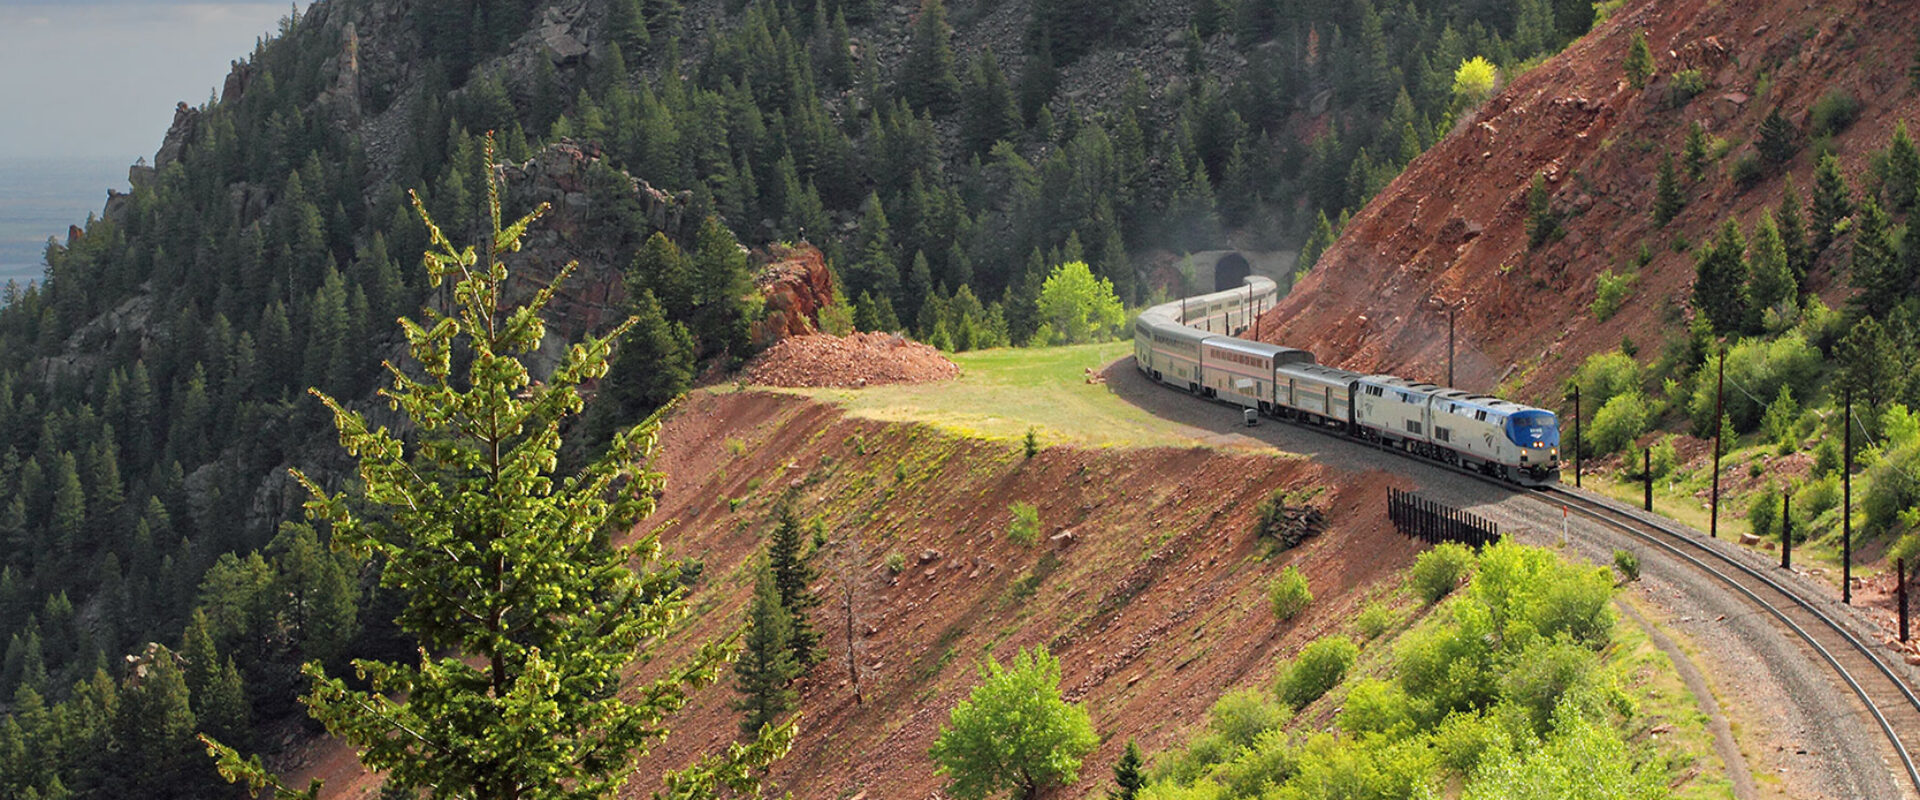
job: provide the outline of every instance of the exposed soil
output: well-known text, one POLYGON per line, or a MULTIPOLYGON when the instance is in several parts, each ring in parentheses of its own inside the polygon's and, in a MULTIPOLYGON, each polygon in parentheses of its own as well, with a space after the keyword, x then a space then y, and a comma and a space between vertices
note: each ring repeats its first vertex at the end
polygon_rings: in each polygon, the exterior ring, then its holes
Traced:
POLYGON ((821 334, 786 338, 753 360, 744 371, 744 380, 755 385, 790 387, 853 387, 897 383, 920 383, 948 379, 959 375, 959 369, 936 348, 889 333, 858 333, 843 337, 821 334))
MULTIPOLYGON (((1422 156, 1352 219, 1337 243, 1293 293, 1259 320, 1257 339, 1311 349, 1325 362, 1361 371, 1383 371, 1436 381, 1447 377, 1448 308, 1456 309, 1456 384, 1484 391, 1517 377, 1523 398, 1558 405, 1558 385, 1587 356, 1634 340, 1644 361, 1658 356, 1661 342, 1685 330, 1695 255, 1674 248, 1675 242, 1703 242, 1729 216, 1750 231, 1763 206, 1778 206, 1785 182, 1779 170, 1744 190, 1726 174, 1735 160, 1752 149, 1758 124, 1776 106, 1804 130, 1809 107, 1828 90, 1846 90, 1861 102, 1860 120, 1831 140, 1855 188, 1865 185, 1871 152, 1883 147, 1896 121, 1920 113, 1920 99, 1906 80, 1920 4, 1885 0, 1841 0, 1812 4, 1774 0, 1631 0, 1606 23, 1562 53, 1520 76, 1422 156), (1679 157, 1690 122, 1731 144, 1700 181, 1684 180, 1687 205, 1669 225, 1657 228, 1650 216, 1657 168, 1663 152, 1679 157), (1527 190, 1535 174, 1544 175, 1566 232, 1563 238, 1530 250, 1525 226, 1527 190), (1589 310, 1601 271, 1630 272, 1643 244, 1652 255, 1619 313, 1600 323, 1589 310), (1660 74, 1641 91, 1627 84, 1621 65, 1633 30, 1645 30, 1660 74), (1676 109, 1667 102, 1673 72, 1698 68, 1707 90, 1676 109)), ((1809 284, 1833 305, 1846 296, 1843 238, 1813 270, 1809 284)), ((1804 197, 1813 184, 1814 155, 1806 147, 1787 167, 1804 197)))
MULTIPOLYGON (((824 634, 825 658, 800 681, 802 722, 794 751, 771 771, 779 790, 817 798, 945 796, 927 751, 952 707, 977 683, 977 668, 989 652, 1004 660, 1024 647, 1046 646, 1062 660, 1065 693, 1088 710, 1103 740, 1066 796, 1104 793, 1119 754, 1131 738, 1152 752, 1185 739, 1224 690, 1270 682, 1277 663, 1317 636, 1344 630, 1367 598, 1419 551, 1385 521, 1385 493, 1406 481, 1379 471, 1340 468, 1232 447, 1238 436, 1214 437, 1228 447, 1086 450, 1054 446, 1027 460, 1018 444, 955 437, 924 426, 855 420, 834 407, 789 395, 751 392, 692 394, 664 425, 655 466, 668 475, 660 507, 635 533, 658 533, 669 556, 700 561, 703 576, 690 595, 691 617, 635 682, 742 626, 754 569, 781 495, 794 492, 804 513, 822 515, 831 541, 815 559, 823 574, 815 589, 827 600, 811 619, 824 634), (1306 503, 1325 515, 1325 531, 1282 553, 1253 536, 1255 505, 1275 489, 1325 487, 1306 503), (1307 574, 1316 600, 1307 612, 1290 623, 1276 623, 1265 594, 1268 582, 1290 564, 1307 574), (1032 545, 1008 539, 1009 505, 1018 500, 1036 505, 1043 529, 1032 545), (859 704, 849 674, 843 589, 852 588, 859 704)), ((645 797, 658 788, 657 775, 731 742, 738 733, 730 680, 702 692, 673 724, 674 735, 646 757, 624 796, 645 797)), ((327 797, 372 797, 379 780, 361 773, 351 751, 322 739, 286 760, 296 786, 315 776, 328 776, 327 797)))
MULTIPOLYGON (((778 394, 695 395, 666 425, 660 466, 670 475, 662 506, 642 529, 660 528, 668 552, 702 560, 706 577, 692 599, 701 612, 672 646, 675 654, 739 626, 750 591, 749 575, 779 493, 797 491, 803 509, 824 513, 833 542, 818 559, 827 573, 817 588, 833 599, 812 618, 826 633, 826 657, 802 682, 802 731, 794 751, 772 773, 781 788, 809 797, 931 797, 944 785, 926 754, 950 708, 977 683, 976 667, 988 651, 1005 660, 1023 647, 1045 645, 1063 661, 1064 691, 1090 711, 1103 743, 1084 765, 1075 795, 1103 789, 1128 738, 1154 750, 1182 740, 1224 689, 1268 681, 1276 663, 1314 637, 1344 628, 1369 588, 1410 563, 1418 548, 1385 523, 1384 498, 1391 476, 1332 470, 1297 459, 1199 448, 1095 451, 1051 447, 1028 461, 1015 445, 951 437, 921 426, 883 424, 843 417, 837 409, 778 394), (1327 486, 1313 502, 1327 514, 1327 532, 1284 554, 1251 536, 1255 504, 1277 487, 1327 486), (1289 563, 1306 572, 1317 600, 1302 619, 1276 624, 1264 594, 1267 582, 1289 563), (1007 538, 1008 506, 1017 500, 1036 504, 1043 527, 1038 543, 1026 545, 1007 538), (855 652, 864 704, 854 703, 840 590, 851 585, 855 600, 855 652), (904 568, 896 574, 887 565, 896 553, 904 568)), ((703 693, 677 724, 675 739, 649 757, 641 774, 676 765, 735 737, 738 715, 725 707, 733 693, 724 688, 703 693)), ((627 793, 637 797, 652 787, 639 783, 627 793)))

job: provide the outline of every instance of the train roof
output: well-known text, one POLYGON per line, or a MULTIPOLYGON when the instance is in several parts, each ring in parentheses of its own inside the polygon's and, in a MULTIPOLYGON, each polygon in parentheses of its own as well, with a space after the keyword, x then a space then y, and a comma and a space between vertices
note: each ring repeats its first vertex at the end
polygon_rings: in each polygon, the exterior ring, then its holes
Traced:
POLYGON ((1434 395, 1438 398, 1459 404, 1504 415, 1510 415, 1523 412, 1536 411, 1552 414, 1554 412, 1487 395, 1475 394, 1456 388, 1445 388, 1434 395))
POLYGON ((1241 300, 1246 298, 1250 289, 1258 295, 1277 290, 1277 286, 1272 279, 1258 275, 1251 275, 1244 279, 1242 286, 1236 288, 1174 300, 1151 307, 1141 313, 1139 317, 1165 321, 1175 324, 1183 324, 1183 318, 1187 310, 1203 308, 1215 302, 1227 300, 1241 300))
POLYGON ((1326 380, 1349 383, 1362 377, 1361 374, 1323 364, 1313 363, 1296 363, 1279 366, 1280 371, 1326 380))
POLYGON ((1391 375, 1382 374, 1366 375, 1360 379, 1362 383, 1408 391, 1418 392, 1424 394, 1436 394, 1447 391, 1432 383, 1422 382, 1391 375))
POLYGON ((1289 363, 1312 362, 1314 358, 1310 352, 1301 349, 1221 335, 1215 335, 1204 340, 1203 344, 1259 357, 1273 359, 1289 363))

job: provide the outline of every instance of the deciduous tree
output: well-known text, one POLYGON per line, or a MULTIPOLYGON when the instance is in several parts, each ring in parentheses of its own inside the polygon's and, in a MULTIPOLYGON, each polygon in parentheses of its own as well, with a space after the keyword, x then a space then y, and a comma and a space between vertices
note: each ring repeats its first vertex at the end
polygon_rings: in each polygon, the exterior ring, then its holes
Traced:
POLYGON ((1075 783, 1081 760, 1099 742, 1086 711, 1063 700, 1059 688, 1061 675, 1059 662, 1043 648, 1022 651, 1007 668, 991 657, 980 669, 981 683, 952 712, 929 753, 951 779, 950 792, 962 800, 977 800, 1011 788, 1020 799, 1035 798, 1043 787, 1075 783))

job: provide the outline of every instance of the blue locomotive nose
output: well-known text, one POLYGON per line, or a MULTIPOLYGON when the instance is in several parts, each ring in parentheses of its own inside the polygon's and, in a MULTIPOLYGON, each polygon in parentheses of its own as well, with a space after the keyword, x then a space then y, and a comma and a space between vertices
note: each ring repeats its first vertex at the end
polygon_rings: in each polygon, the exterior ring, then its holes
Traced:
POLYGON ((1509 441, 1522 448, 1549 449, 1557 450, 1560 444, 1559 431, 1557 418, 1550 412, 1538 410, 1515 413, 1508 418, 1506 428, 1509 441))

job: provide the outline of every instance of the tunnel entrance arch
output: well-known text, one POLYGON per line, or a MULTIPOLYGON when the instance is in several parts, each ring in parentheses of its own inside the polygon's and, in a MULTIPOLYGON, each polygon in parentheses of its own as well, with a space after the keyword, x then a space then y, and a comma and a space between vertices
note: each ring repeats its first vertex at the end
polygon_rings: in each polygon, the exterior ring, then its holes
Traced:
POLYGON ((1251 276, 1251 267, 1249 261, 1238 252, 1229 252, 1218 259, 1215 265, 1214 276, 1214 291, 1222 291, 1239 288, 1247 277, 1251 276))

